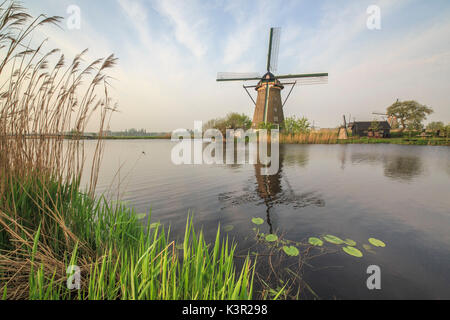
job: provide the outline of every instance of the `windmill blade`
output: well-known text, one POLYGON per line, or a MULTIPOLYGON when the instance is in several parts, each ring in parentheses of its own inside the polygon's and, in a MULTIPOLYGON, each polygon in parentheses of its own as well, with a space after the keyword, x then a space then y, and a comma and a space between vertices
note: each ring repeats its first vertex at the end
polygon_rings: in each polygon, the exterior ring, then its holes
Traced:
POLYGON ((292 74, 276 76, 277 79, 296 79, 309 78, 313 78, 328 77, 328 73, 313 73, 311 74, 292 74))
POLYGON ((320 77, 318 78, 301 78, 296 80, 296 86, 312 85, 323 84, 327 84, 328 82, 328 77, 320 77))
POLYGON ((301 86, 308 85, 327 84, 328 82, 328 78, 326 77, 321 77, 319 78, 299 78, 294 80, 296 81, 292 82, 284 82, 281 84, 286 85, 290 85, 301 86))
POLYGON ((243 73, 223 72, 218 72, 216 81, 241 81, 260 80, 262 76, 258 73, 243 73))
MULTIPOLYGON (((294 80, 296 86, 303 85, 328 84, 328 73, 315 73, 313 74, 299 74, 285 75, 277 76, 277 79, 287 79, 294 80)), ((295 84, 290 82, 286 84, 295 84)))
POLYGON ((278 65, 279 49, 281 33, 281 28, 277 27, 275 28, 271 28, 270 32, 269 43, 269 48, 267 66, 267 71, 272 73, 276 73, 277 71, 278 65))

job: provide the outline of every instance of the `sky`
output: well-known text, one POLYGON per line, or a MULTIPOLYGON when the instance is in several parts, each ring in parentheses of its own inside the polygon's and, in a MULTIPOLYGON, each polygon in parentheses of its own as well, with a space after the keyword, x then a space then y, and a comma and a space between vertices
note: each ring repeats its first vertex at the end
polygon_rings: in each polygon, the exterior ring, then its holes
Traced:
MULTIPOLYGON (((265 72, 270 27, 282 27, 278 68, 278 74, 296 73, 329 72, 328 84, 295 87, 284 109, 285 116, 306 117, 318 127, 335 127, 342 123, 342 114, 361 121, 374 119, 372 112, 382 112, 396 100, 415 100, 434 109, 427 121, 450 121, 450 0, 421 1, 417 0, 291 0, 250 1, 238 0, 154 0, 106 0, 102 1, 82 0, 26 0, 22 3, 35 15, 40 13, 62 16, 61 28, 45 27, 38 32, 49 39, 47 46, 60 48, 67 57, 72 57, 87 47, 89 59, 107 56, 113 52, 119 59, 118 65, 110 74, 114 77, 111 94, 118 103, 120 111, 113 116, 110 127, 113 131, 134 128, 157 132, 193 127, 195 121, 222 117, 231 111, 253 116, 254 106, 242 86, 243 82, 216 82, 216 72, 265 72), (380 29, 369 29, 367 8, 373 4, 380 8, 380 29), (70 28, 67 23, 73 15, 67 9, 75 4, 80 10, 80 28, 70 28)), ((285 88, 283 98, 289 92, 285 88)))

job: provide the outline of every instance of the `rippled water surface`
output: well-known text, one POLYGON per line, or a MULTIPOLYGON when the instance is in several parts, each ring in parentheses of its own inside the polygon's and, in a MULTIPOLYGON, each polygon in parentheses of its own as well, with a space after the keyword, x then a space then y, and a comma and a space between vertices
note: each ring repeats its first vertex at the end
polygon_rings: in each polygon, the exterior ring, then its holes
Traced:
MULTIPOLYGON (((242 249, 249 244, 253 235, 251 217, 260 217, 266 220, 260 231, 267 233, 275 232, 295 241, 300 241, 312 236, 330 234, 355 240, 365 255, 360 259, 349 256, 341 251, 318 258, 305 269, 303 277, 320 298, 330 299, 377 298, 401 298, 450 299, 450 147, 438 147, 387 145, 282 145, 280 151, 280 171, 274 176, 262 176, 258 165, 173 165, 169 157, 174 143, 164 140, 106 140, 97 192, 117 194, 118 180, 120 185, 121 198, 142 213, 152 209, 152 220, 171 225, 172 236, 182 237, 188 212, 194 212, 196 226, 202 226, 209 240, 214 236, 219 222, 233 229, 229 233, 242 249), (374 264, 381 267, 381 290, 368 290, 366 286, 366 268, 374 264), (379 238, 387 244, 386 248, 377 248, 376 253, 367 253, 360 247, 370 237, 379 238)), ((93 151, 94 142, 86 141, 87 154, 93 151)))

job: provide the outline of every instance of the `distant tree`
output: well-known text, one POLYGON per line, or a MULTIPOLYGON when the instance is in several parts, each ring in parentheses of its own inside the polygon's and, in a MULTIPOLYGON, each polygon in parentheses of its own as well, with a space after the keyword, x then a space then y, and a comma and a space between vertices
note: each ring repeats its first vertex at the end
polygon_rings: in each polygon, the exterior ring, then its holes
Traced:
POLYGON ((445 128, 445 124, 443 122, 439 121, 437 122, 433 122, 429 123, 426 127, 426 129, 431 131, 444 130, 445 128))
POLYGON ((446 125, 444 129, 445 135, 447 139, 448 139, 448 138, 450 135, 450 123, 446 125))
POLYGON ((395 116, 402 126, 401 131, 404 131, 407 127, 416 126, 420 124, 425 120, 427 115, 433 113, 433 109, 414 101, 402 101, 397 100, 394 104, 387 108, 387 114, 390 116, 395 116))
POLYGON ((203 131, 205 131, 209 129, 216 128, 218 124, 219 119, 211 119, 209 120, 205 123, 203 125, 203 131))
POLYGON ((232 129, 238 129, 242 128, 242 129, 246 130, 250 128, 252 123, 251 119, 246 115, 244 114, 235 113, 231 113, 229 114, 228 114, 225 120, 226 126, 227 124, 227 128, 232 129))
POLYGON ((252 123, 251 119, 247 115, 243 114, 235 113, 229 113, 226 117, 222 118, 212 119, 208 121, 204 124, 203 129, 205 131, 212 128, 220 130, 224 135, 227 129, 242 129, 246 130, 250 128, 252 123))
POLYGON ((303 117, 298 119, 295 115, 291 117, 286 117, 283 126, 283 130, 287 133, 292 135, 295 134, 306 133, 310 131, 311 127, 309 122, 307 118, 303 117))
POLYGON ((424 125, 417 119, 412 121, 407 122, 406 127, 409 131, 422 131, 424 129, 424 125))

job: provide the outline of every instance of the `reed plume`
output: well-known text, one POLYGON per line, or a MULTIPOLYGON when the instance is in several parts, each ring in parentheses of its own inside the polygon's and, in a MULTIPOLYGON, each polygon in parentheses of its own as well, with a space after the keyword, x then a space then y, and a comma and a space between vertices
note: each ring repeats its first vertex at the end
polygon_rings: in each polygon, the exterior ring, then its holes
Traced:
POLYGON ((47 25, 58 25, 62 17, 41 15, 33 18, 21 4, 15 1, 5 1, 0 3, 0 281, 15 289, 6 296, 17 298, 27 297, 29 273, 41 266, 45 266, 45 272, 56 272, 61 280, 64 273, 64 255, 79 245, 82 253, 89 257, 93 249, 76 232, 68 216, 67 205, 77 193, 84 163, 83 136, 89 122, 94 118, 98 119, 98 138, 87 193, 93 196, 102 153, 103 135, 111 114, 116 108, 108 94, 109 88, 107 70, 115 66, 117 60, 114 55, 88 63, 84 61, 87 49, 68 61, 59 49, 45 50, 47 40, 34 44, 33 36, 38 29, 47 25), (31 260, 29 252, 34 252, 31 260))

